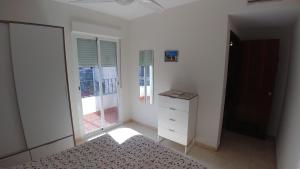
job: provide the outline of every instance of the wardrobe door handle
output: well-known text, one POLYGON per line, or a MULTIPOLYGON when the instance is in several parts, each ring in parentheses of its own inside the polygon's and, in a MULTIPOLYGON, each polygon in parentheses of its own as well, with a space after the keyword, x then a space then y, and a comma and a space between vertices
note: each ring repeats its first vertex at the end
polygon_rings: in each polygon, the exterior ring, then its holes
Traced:
POLYGON ((168 119, 173 122, 177 121, 176 120, 172 118, 168 119))
POLYGON ((168 129, 170 130, 169 131, 174 132, 176 131, 172 129, 168 129))
POLYGON ((171 107, 168 109, 175 111, 176 109, 171 107))

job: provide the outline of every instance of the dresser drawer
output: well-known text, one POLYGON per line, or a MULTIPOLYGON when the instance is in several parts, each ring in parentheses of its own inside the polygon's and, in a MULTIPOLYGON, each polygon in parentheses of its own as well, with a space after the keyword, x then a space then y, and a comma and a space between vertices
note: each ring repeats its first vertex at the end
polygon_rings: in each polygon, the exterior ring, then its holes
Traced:
POLYGON ((173 141, 183 145, 187 145, 187 136, 185 135, 183 135, 177 132, 170 129, 160 128, 158 128, 158 135, 165 138, 173 141))
POLYGON ((189 112, 189 102, 188 100, 180 99, 173 98, 165 96, 159 96, 158 99, 159 97, 159 102, 158 102, 160 107, 164 107, 169 109, 172 110, 176 110, 180 111, 189 112))
POLYGON ((185 135, 187 134, 188 122, 188 113, 185 112, 173 111, 166 109, 164 109, 162 108, 158 118, 158 128, 162 127, 165 128, 174 130, 180 133, 185 135))
POLYGON ((160 119, 159 118, 158 123, 159 128, 164 128, 169 129, 176 132, 181 134, 183 135, 187 135, 187 129, 188 131, 187 127, 188 129, 187 125, 184 125, 175 121, 175 122, 168 120, 164 120, 160 119))

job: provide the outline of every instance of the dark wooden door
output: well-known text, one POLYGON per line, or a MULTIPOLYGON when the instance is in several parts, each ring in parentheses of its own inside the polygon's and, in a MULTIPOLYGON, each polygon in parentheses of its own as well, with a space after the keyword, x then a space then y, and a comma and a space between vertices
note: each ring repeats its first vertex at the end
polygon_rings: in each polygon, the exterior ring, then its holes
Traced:
POLYGON ((244 134, 261 138, 265 138, 271 110, 273 91, 277 68, 279 45, 279 40, 252 40, 250 41, 241 41, 241 55, 239 71, 236 83, 236 88, 233 96, 234 100, 230 113, 229 128, 234 131, 244 134))

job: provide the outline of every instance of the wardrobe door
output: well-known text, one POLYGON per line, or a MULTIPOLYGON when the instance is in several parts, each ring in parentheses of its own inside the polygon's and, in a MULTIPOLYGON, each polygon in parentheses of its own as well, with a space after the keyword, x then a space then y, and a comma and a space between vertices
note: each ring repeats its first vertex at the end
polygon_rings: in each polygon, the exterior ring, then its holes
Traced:
POLYGON ((71 148, 74 146, 73 137, 71 136, 66 138, 65 139, 59 140, 50 144, 45 145, 34 149, 30 150, 31 157, 33 161, 36 160, 40 160, 38 159, 43 158, 60 152, 71 148))
POLYGON ((0 168, 3 167, 9 167, 25 163, 31 161, 31 159, 30 152, 28 151, 24 151, 26 152, 22 152, 8 157, 0 160, 0 168))
POLYGON ((26 141, 29 148, 33 148, 69 136, 73 135, 72 128, 69 105, 65 64, 63 30, 62 28, 43 26, 20 24, 10 24, 10 33, 12 56, 14 73, 17 95, 26 141))
POLYGON ((13 70, 11 60, 10 50, 9 33, 9 29, 8 24, 0 23, 0 108, 1 106, 0 113, 0 158, 12 154, 26 150, 26 146, 24 136, 20 119, 20 115, 18 107, 16 94, 15 89, 15 85, 13 75, 13 70))

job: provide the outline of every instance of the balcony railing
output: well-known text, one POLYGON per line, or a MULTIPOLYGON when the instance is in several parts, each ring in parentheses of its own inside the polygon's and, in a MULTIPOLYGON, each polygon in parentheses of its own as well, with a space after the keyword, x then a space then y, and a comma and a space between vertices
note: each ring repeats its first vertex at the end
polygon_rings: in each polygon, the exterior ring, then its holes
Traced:
MULTIPOLYGON (((99 81, 95 80, 82 80, 80 81, 81 91, 81 95, 82 97, 99 96, 99 81)), ((102 82, 102 91, 103 95, 108 95, 117 93, 117 78, 112 78, 108 79, 103 79, 102 82)))
POLYGON ((102 83, 103 95, 106 95, 113 94, 117 93, 117 78, 112 78, 108 79, 103 79, 102 83))

